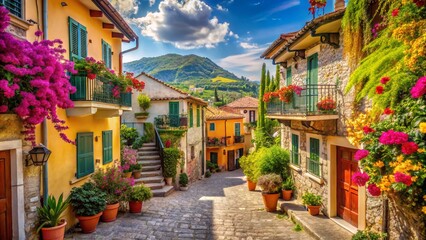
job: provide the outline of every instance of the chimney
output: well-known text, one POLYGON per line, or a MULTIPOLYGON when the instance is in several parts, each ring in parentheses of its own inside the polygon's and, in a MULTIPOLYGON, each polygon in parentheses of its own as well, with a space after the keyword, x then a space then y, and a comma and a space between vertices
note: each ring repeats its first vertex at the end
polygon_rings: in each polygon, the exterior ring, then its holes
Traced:
POLYGON ((334 9, 334 11, 340 10, 345 8, 345 0, 335 0, 334 9))

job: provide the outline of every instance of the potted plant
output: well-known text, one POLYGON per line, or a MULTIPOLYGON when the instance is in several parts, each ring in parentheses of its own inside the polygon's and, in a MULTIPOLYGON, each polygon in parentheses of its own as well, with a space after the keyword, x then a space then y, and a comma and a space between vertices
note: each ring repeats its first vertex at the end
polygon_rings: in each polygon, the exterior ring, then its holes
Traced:
POLYGON ((142 209, 142 205, 143 201, 150 200, 153 196, 153 194, 150 188, 145 186, 142 184, 130 188, 128 194, 129 208, 129 212, 132 213, 141 213, 142 209))
POLYGON ((142 118, 140 119, 146 118, 149 114, 149 113, 145 111, 150 107, 151 103, 151 99, 147 95, 143 94, 139 94, 137 98, 138 102, 139 105, 142 111, 143 112, 137 113, 135 113, 135 117, 138 118, 142 118))
POLYGON ((66 222, 65 219, 61 219, 62 214, 68 206, 70 201, 69 197, 63 202, 63 194, 61 194, 57 202, 54 196, 50 195, 47 200, 47 204, 41 207, 37 208, 38 219, 39 225, 37 232, 42 231, 42 239, 57 239, 59 240, 64 238, 66 222))
POLYGON ((77 218, 79 221, 83 233, 90 233, 94 232, 104 209, 106 205, 106 193, 96 187, 94 183, 90 182, 87 182, 80 187, 75 187, 71 190, 70 199, 70 204, 73 208, 77 218))
POLYGON ((180 189, 182 191, 187 191, 189 187, 188 186, 188 177, 186 173, 182 173, 179 175, 179 179, 180 189))
POLYGON ((254 162, 256 153, 254 153, 248 156, 242 156, 239 160, 240 167, 243 169, 243 172, 247 179, 247 184, 249 192, 250 191, 255 191, 256 187, 256 178, 257 168, 254 162))
POLYGON ((293 181, 291 177, 287 177, 286 181, 283 182, 282 187, 282 195, 284 200, 289 201, 291 198, 292 193, 295 187, 293 181))
POLYGON ((130 169, 133 175, 134 180, 135 179, 137 179, 141 178, 142 164, 138 163, 135 164, 130 166, 130 169))
POLYGON ((268 174, 260 176, 257 183, 261 188, 262 190, 262 194, 263 200, 266 210, 266 211, 271 212, 276 211, 277 204, 279 196, 279 193, 280 187, 282 183, 282 178, 277 174, 275 174, 271 173, 273 174, 268 174))
POLYGON ((336 108, 336 103, 332 98, 328 97, 318 102, 317 105, 318 110, 322 111, 323 112, 333 112, 336 108))
POLYGON ((128 127, 124 124, 122 124, 120 129, 120 133, 121 139, 125 141, 125 143, 127 146, 131 146, 138 137, 139 135, 136 129, 131 127, 128 127))
POLYGON ((319 195, 314 194, 309 192, 307 192, 302 196, 303 204, 306 205, 310 214, 314 216, 318 215, 321 207, 322 201, 322 197, 319 195))
POLYGON ((122 171, 124 179, 125 178, 130 178, 132 175, 132 171, 131 166, 137 164, 137 150, 125 146, 122 151, 121 158, 121 163, 120 170, 122 171))
POLYGON ((128 191, 134 183, 134 179, 123 178, 121 173, 118 168, 108 168, 105 170, 98 170, 92 175, 92 179, 97 187, 106 193, 106 207, 101 217, 101 221, 108 222, 115 221, 118 213, 119 203, 122 200, 124 200, 126 191, 128 191))
POLYGON ((164 151, 163 158, 164 169, 163 170, 163 176, 165 177, 167 185, 171 186, 173 178, 176 176, 177 172, 177 165, 180 158, 180 153, 178 149, 176 148, 166 148, 162 151, 164 151))

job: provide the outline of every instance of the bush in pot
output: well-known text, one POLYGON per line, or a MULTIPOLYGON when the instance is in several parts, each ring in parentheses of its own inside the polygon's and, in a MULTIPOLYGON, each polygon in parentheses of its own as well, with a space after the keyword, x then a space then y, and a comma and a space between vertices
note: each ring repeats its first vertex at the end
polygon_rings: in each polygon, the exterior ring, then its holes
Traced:
POLYGON ((179 176, 179 181, 180 189, 181 191, 185 191, 188 190, 188 181, 189 183, 188 177, 186 173, 181 173, 179 176))
POLYGON ((303 204, 306 205, 307 205, 309 213, 314 216, 319 214, 320 209, 322 202, 322 197, 319 195, 314 194, 309 192, 307 192, 302 196, 303 204))
POLYGON ((294 183, 290 175, 282 184, 282 191, 283 199, 287 201, 291 199, 291 197, 292 193, 295 188, 294 183))
POLYGON ((61 194, 57 202, 54 196, 50 195, 47 200, 47 204, 41 207, 37 208, 38 220, 39 228, 38 226, 37 232, 42 231, 42 239, 64 239, 65 229, 67 222, 63 219, 61 219, 62 214, 68 206, 70 201, 69 196, 64 202, 63 198, 63 194, 61 194))
POLYGON ((124 124, 122 124, 120 130, 120 132, 121 140, 125 140, 125 142, 127 146, 131 146, 139 135, 136 129, 131 127, 128 127, 124 124))
POLYGON ((151 101, 150 97, 145 94, 139 94, 137 98, 138 102, 138 103, 140 107, 143 111, 143 112, 147 112, 146 111, 151 105, 151 101))
POLYGON ((72 206, 78 220, 79 220, 81 228, 83 233, 91 233, 95 231, 101 215, 106 206, 106 193, 101 190, 97 188, 95 184, 91 182, 87 182, 80 187, 75 187, 71 190, 70 199, 70 205, 72 206))
POLYGON ((288 151, 283 149, 279 146, 273 146, 269 148, 265 148, 261 149, 259 155, 257 159, 258 162, 259 174, 262 175, 273 173, 280 175, 282 179, 286 179, 290 172, 289 168, 290 156, 288 151))
POLYGON ((277 203, 278 201, 280 188, 282 183, 282 179, 280 175, 271 173, 273 174, 268 174, 260 176, 258 179, 257 184, 261 187, 263 200, 266 210, 266 211, 271 212, 276 211, 277 203))
POLYGON ((247 182, 249 191, 254 191, 256 187, 256 185, 258 174, 258 164, 257 160, 259 156, 263 150, 260 149, 256 151, 247 156, 243 156, 239 159, 239 163, 242 169, 244 174, 247 178, 247 182))
POLYGON ((142 164, 138 163, 135 164, 130 166, 130 169, 133 174, 134 179, 138 179, 141 178, 142 164))
POLYGON ((154 196, 150 188, 142 184, 140 184, 131 188, 130 188, 127 194, 129 203, 129 209, 130 213, 141 213, 142 209, 142 202, 150 199, 154 196))
POLYGON ((181 156, 179 149, 175 148, 166 148, 162 151, 164 151, 163 158, 164 169, 163 170, 163 175, 166 179, 167 185, 172 185, 172 179, 176 176, 177 172, 177 165, 181 156))
POLYGON ((137 150, 133 149, 132 149, 129 147, 124 147, 122 151, 121 158, 121 163, 120 170, 123 172, 123 176, 126 178, 130 178, 132 175, 132 171, 131 166, 137 164, 137 150))

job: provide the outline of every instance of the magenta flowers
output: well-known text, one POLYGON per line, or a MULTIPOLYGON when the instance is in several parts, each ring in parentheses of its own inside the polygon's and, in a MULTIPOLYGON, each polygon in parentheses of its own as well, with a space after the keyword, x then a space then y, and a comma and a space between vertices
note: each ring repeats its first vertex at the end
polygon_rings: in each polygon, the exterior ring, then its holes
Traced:
POLYGON ((368 156, 369 155, 369 151, 367 150, 361 149, 363 150, 359 150, 355 153, 354 158, 354 159, 358 161, 368 156))
POLYGON ((370 177, 368 177, 370 176, 366 173, 357 172, 352 175, 352 181, 358 185, 359 186, 365 186, 365 185, 368 181, 370 177))
POLYGON ((367 189, 369 193, 373 196, 380 196, 381 192, 380 188, 375 184, 369 184, 367 189))
POLYGON ((395 180, 395 182, 399 182, 405 184, 406 186, 410 186, 412 184, 412 180, 410 175, 405 174, 403 173, 397 172, 394 174, 395 180))
POLYGON ((392 130, 388 130, 390 131, 383 132, 379 139, 379 142, 385 145, 400 144, 402 144, 408 141, 408 134, 407 134, 403 132, 397 132, 392 130))
POLYGON ((412 98, 419 98, 426 94, 426 76, 424 76, 418 79, 418 80, 411 90, 411 94, 412 98))

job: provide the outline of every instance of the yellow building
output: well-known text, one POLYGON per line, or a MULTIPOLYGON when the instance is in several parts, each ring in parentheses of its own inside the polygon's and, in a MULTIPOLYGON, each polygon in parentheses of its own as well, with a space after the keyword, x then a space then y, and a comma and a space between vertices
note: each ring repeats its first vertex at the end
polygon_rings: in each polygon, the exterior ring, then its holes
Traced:
POLYGON ((237 161, 244 153, 244 131, 243 122, 244 116, 240 114, 232 113, 215 108, 208 107, 206 111, 207 141, 206 143, 207 147, 207 160, 217 164, 222 170, 235 170, 237 166, 237 161))
MULTIPOLYGON (((69 129, 64 132, 76 145, 70 144, 63 141, 50 121, 36 127, 36 142, 44 144, 52 153, 45 167, 26 166, 25 161, 26 151, 31 149, 27 142, 21 140, 19 121, 14 114, 3 114, 0 118, 0 127, 8 126, 7 134, 0 134, 0 163, 4 158, 7 168, 0 175, 7 176, 12 184, 4 188, 10 197, 8 201, 12 204, 6 205, 6 231, 15 239, 33 238, 35 236, 36 208, 39 204, 42 196, 53 195, 57 198, 62 192, 66 198, 73 187, 81 186, 97 168, 109 167, 120 160, 120 117, 123 112, 131 110, 131 94, 122 93, 120 98, 113 98, 111 91, 97 79, 89 80, 83 75, 71 76, 70 81, 78 90, 69 96, 74 102, 74 108, 65 110, 59 108, 57 112, 60 119, 65 120, 69 129)), ((41 0, 37 1, 6 0, 2 2, 11 12, 12 24, 9 31, 19 38, 26 38, 30 41, 35 40, 34 33, 37 29, 43 30, 46 39, 62 39, 65 51, 64 58, 73 60, 88 57, 104 61, 106 65, 117 73, 121 71, 122 43, 136 40, 137 47, 137 36, 108 0, 41 0)), ((77 221, 69 208, 64 215, 68 223, 67 228, 73 226, 77 221)))

